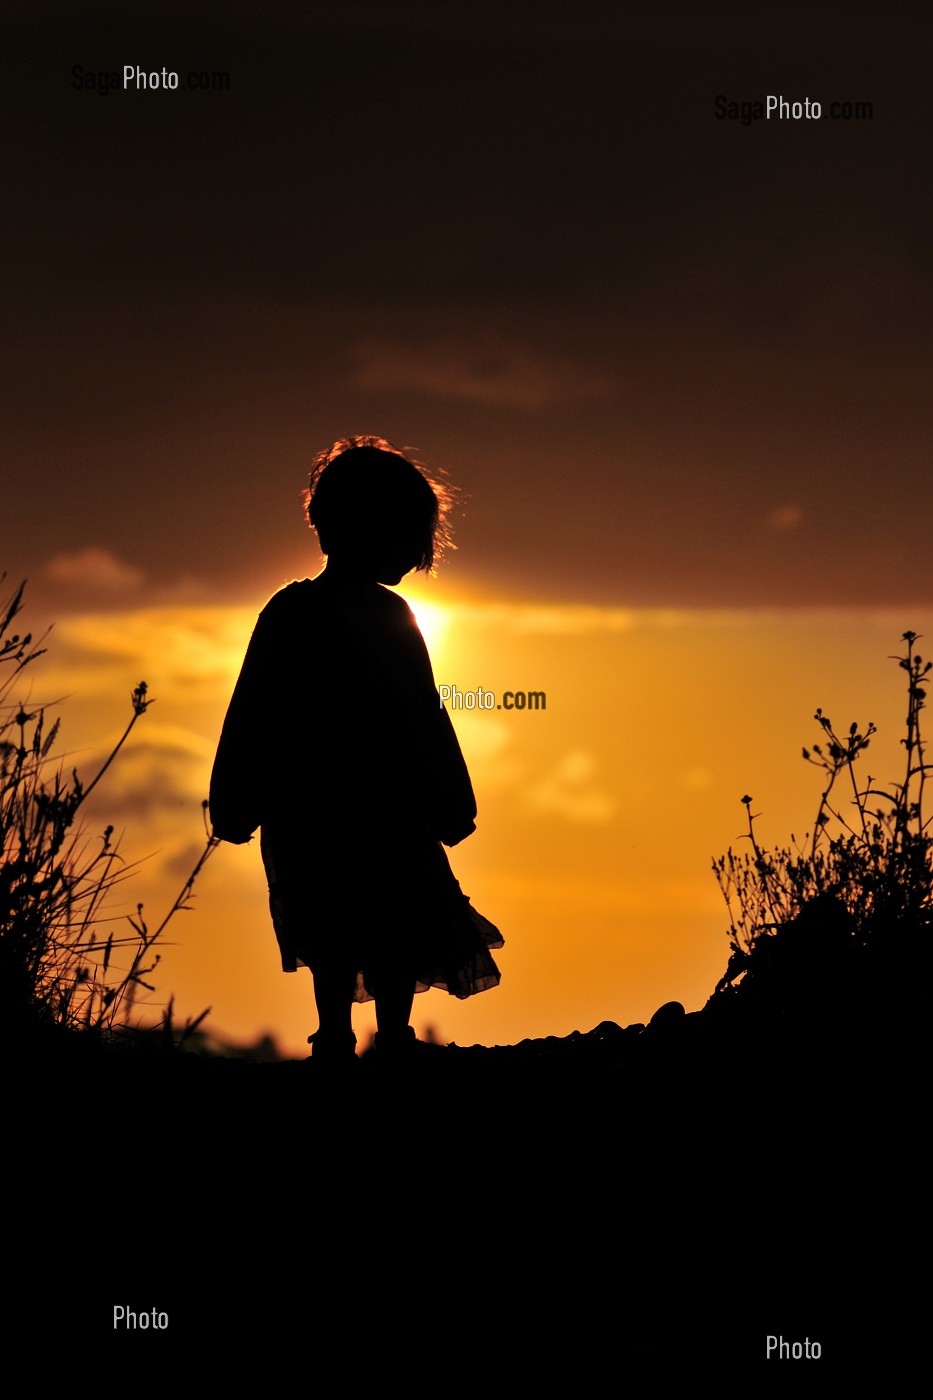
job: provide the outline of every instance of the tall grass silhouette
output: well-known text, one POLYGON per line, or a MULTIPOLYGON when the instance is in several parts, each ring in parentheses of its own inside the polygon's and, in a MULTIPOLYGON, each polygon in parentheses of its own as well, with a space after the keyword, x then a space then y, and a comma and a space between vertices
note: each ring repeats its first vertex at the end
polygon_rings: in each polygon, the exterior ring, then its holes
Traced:
MULTIPOLYGON (((0 907, 0 1011, 5 1029, 13 1032, 52 1026, 109 1036, 128 1027, 139 994, 156 990, 150 979, 161 958, 157 946, 171 917, 188 906, 194 883, 216 843, 207 829, 203 852, 169 911, 155 929, 149 929, 140 903, 134 914, 115 921, 108 914, 109 896, 136 869, 122 859, 110 825, 94 838, 81 823, 81 810, 153 702, 143 681, 131 693, 131 713, 125 730, 92 779, 85 785, 74 768, 68 774, 54 753, 61 720, 47 724, 46 705, 33 705, 24 694, 36 663, 45 653, 45 638, 15 630, 23 608, 24 582, 0 602, 0 907)), ((170 1002, 162 1023, 172 1033, 170 1002)), ((206 1011, 184 1029, 189 1032, 204 1018, 206 1011)))
POLYGON ((862 730, 855 722, 842 734, 819 708, 815 715, 821 741, 802 751, 803 759, 821 772, 823 783, 813 827, 800 842, 768 850, 760 843, 750 795, 742 798, 747 814, 747 849, 739 855, 731 849, 713 862, 713 870, 729 910, 731 956, 716 993, 755 989, 822 987, 842 974, 907 979, 918 976, 928 962, 933 909, 932 818, 926 811, 927 764, 922 724, 927 678, 933 665, 917 652, 918 634, 908 631, 901 637, 907 648, 894 659, 907 680, 903 776, 887 787, 868 774, 861 783, 856 772, 877 730, 872 722, 862 730))

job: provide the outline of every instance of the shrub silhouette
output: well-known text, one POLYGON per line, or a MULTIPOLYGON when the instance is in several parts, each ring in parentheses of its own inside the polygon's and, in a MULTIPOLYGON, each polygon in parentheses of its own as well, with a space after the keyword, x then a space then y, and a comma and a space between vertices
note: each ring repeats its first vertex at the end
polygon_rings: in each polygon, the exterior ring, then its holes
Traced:
MULTIPOLYGON (((144 681, 131 693, 132 714, 125 731, 91 782, 85 786, 74 769, 68 778, 52 756, 60 721, 47 728, 45 709, 14 697, 26 672, 45 652, 41 639, 12 630, 23 607, 24 583, 0 604, 0 894, 0 1015, 5 1031, 13 1033, 49 1025, 108 1034, 127 1025, 139 989, 155 990, 147 979, 160 961, 155 947, 170 918, 186 905, 196 878, 215 843, 208 834, 204 851, 169 913, 154 932, 149 929, 138 904, 135 917, 125 917, 129 932, 102 936, 108 894, 131 872, 114 843, 111 825, 93 842, 77 823, 80 810, 151 703, 144 681)), ((164 1016, 171 1031, 171 1007, 164 1016)), ((207 1012, 185 1028, 192 1030, 207 1012)))
POLYGON ((872 979, 909 979, 927 968, 933 905, 930 820, 925 811, 925 787, 928 772, 921 723, 926 697, 925 682, 933 664, 916 653, 917 633, 905 632, 906 653, 892 658, 906 674, 908 704, 904 739, 905 769, 902 780, 884 789, 870 775, 860 786, 855 769, 877 731, 872 723, 863 732, 855 722, 842 737, 819 708, 815 715, 822 741, 803 751, 803 759, 820 770, 825 779, 813 828, 801 844, 767 850, 759 843, 750 795, 741 798, 747 812, 749 850, 737 856, 731 849, 712 866, 729 911, 731 957, 714 994, 740 992, 784 1005, 872 979), (838 786, 849 787, 849 800, 844 802, 838 786))

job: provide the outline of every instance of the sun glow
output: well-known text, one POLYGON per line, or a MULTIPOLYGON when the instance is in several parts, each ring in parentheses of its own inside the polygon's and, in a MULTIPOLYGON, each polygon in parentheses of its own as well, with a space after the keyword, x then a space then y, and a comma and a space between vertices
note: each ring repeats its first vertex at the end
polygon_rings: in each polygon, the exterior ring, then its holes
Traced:
POLYGON ((420 598, 409 597, 405 599, 414 614, 432 659, 436 663, 438 653, 448 626, 450 619, 448 610, 435 603, 426 602, 420 598))

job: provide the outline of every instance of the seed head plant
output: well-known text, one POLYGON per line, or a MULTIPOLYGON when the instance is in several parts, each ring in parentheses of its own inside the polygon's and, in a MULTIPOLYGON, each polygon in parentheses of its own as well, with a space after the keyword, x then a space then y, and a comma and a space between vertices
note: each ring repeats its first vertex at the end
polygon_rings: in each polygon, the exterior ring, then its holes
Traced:
MULTIPOLYGON (((738 988, 747 976, 754 981, 774 965, 774 952, 784 930, 833 926, 835 955, 864 957, 866 967, 897 967, 901 976, 911 976, 911 961, 927 953, 933 913, 930 818, 925 811, 926 760, 921 721, 926 699, 926 681, 933 664, 916 652, 917 633, 904 632, 905 652, 895 658, 908 683, 903 777, 887 788, 868 775, 860 784, 857 769, 876 732, 874 723, 861 730, 855 722, 841 735, 820 708, 814 713, 821 740, 801 752, 805 761, 820 770, 823 784, 813 829, 799 844, 792 835, 790 846, 766 850, 759 841, 750 795, 742 798, 747 814, 747 849, 737 856, 732 849, 713 862, 713 870, 729 912, 731 957, 716 992, 738 988)), ((796 969, 801 978, 808 976, 805 950, 796 969)))
MULTIPOLYGON (((131 715, 126 729, 92 780, 85 785, 74 769, 68 776, 53 755, 60 720, 47 727, 45 708, 22 699, 26 673, 45 652, 42 639, 13 630, 23 605, 23 583, 0 606, 0 914, 0 1011, 7 1029, 49 1025, 108 1034, 127 1026, 139 991, 155 990, 149 979, 161 958, 156 946, 173 914, 188 907, 193 885, 215 843, 209 832, 200 858, 170 910, 155 931, 148 928, 141 905, 118 922, 108 918, 108 896, 134 870, 121 857, 110 825, 95 839, 88 836, 79 820, 80 810, 152 703, 144 681, 131 694, 131 715)), ((185 1028, 192 1031, 207 1012, 185 1028)))

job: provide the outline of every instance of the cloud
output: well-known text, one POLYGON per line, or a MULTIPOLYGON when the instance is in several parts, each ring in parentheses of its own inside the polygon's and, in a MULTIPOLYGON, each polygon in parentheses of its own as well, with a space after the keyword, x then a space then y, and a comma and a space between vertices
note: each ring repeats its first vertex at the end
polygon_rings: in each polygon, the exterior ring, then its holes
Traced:
POLYGON ((702 792, 711 786, 713 779, 711 772, 706 768, 697 766, 686 770, 681 773, 678 780, 680 787, 687 792, 702 792))
POLYGON ((536 808, 560 815, 575 823, 600 824, 610 821, 616 811, 616 805, 612 798, 598 787, 595 780, 599 765, 591 753, 581 750, 572 750, 565 754, 554 770, 533 788, 529 795, 530 802, 536 808))
POLYGON ((830 626, 861 623, 903 631, 904 615, 914 618, 914 630, 919 630, 930 615, 930 603, 918 598, 903 606, 847 607, 833 605, 732 608, 631 608, 583 604, 467 603, 444 603, 452 631, 460 628, 511 636, 587 637, 608 633, 690 630, 713 628, 755 630, 772 625, 824 624, 830 626))
POLYGON ((493 407, 507 407, 535 411, 561 404, 604 397, 612 388, 604 374, 586 372, 574 361, 542 353, 518 342, 460 337, 438 337, 416 344, 386 339, 368 339, 357 343, 357 382, 363 390, 402 390, 493 407))
POLYGON ((74 552, 57 554, 47 563, 43 571, 46 578, 53 582, 73 587, 111 594, 138 590, 146 580, 142 571, 123 562, 108 550, 97 547, 88 547, 74 552))
POLYGON ((64 693, 82 693, 85 697, 121 695, 143 676, 149 684, 152 697, 159 699, 169 693, 189 702, 229 698, 255 621, 255 608, 207 607, 155 607, 119 613, 86 613, 65 618, 55 625, 54 642, 42 664, 45 684, 64 693))
POLYGON ((746 611, 631 608, 578 604, 540 605, 517 603, 447 604, 445 610, 457 624, 524 636, 586 636, 604 633, 619 633, 648 628, 679 628, 701 625, 733 626, 754 623, 761 614, 746 611))
POLYGON ((513 731, 502 720, 487 712, 468 712, 456 711, 451 717, 465 758, 476 787, 486 793, 511 787, 521 780, 523 768, 513 751, 514 743, 513 731))
POLYGON ((799 505, 793 504, 787 504, 773 509, 768 516, 768 523, 773 529, 784 532, 795 529, 803 523, 805 517, 803 509, 799 505))
MULTIPOLYGON (((90 801, 90 810, 99 812, 115 823, 126 820, 152 819, 160 812, 170 823, 196 823, 200 818, 200 803, 206 795, 207 778, 213 754, 213 745, 206 737, 176 725, 157 725, 148 714, 120 753, 90 801)), ((98 749, 80 757, 75 765, 86 784, 98 772, 108 753, 98 749)))

